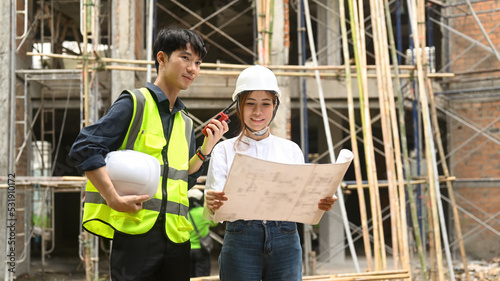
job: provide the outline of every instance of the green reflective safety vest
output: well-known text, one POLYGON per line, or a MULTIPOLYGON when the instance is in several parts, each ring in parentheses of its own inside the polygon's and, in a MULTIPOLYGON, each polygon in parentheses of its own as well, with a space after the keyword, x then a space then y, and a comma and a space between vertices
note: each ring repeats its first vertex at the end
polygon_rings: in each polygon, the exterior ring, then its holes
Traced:
POLYGON ((159 112, 154 99, 147 88, 129 91, 133 100, 134 110, 127 134, 119 150, 130 149, 149 154, 157 159, 161 165, 161 173, 160 182, 156 194, 150 199, 144 202, 142 209, 134 213, 118 212, 107 206, 106 202, 91 182, 87 182, 83 218, 83 227, 88 231, 99 236, 112 239, 115 230, 126 234, 137 235, 146 233, 153 227, 160 213, 165 213, 165 232, 170 240, 175 243, 183 243, 189 240, 190 236, 189 231, 193 229, 187 218, 189 203, 187 195, 188 185, 189 152, 193 122, 184 112, 180 111, 175 114, 169 142, 165 138, 163 128, 159 112))

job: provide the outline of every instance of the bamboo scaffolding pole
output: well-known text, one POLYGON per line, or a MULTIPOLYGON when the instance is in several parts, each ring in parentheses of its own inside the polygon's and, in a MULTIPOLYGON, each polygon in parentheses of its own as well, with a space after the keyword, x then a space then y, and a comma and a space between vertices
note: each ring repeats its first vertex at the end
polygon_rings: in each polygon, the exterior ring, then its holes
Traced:
MULTIPOLYGON (((395 167, 394 191, 397 208, 395 211, 396 215, 399 247, 399 251, 401 266, 402 269, 410 269, 410 261, 407 231, 406 210, 406 196, 403 183, 404 179, 402 162, 401 149, 396 111, 394 99, 393 84, 391 79, 387 79, 388 90, 386 94, 387 95, 386 99, 388 103, 389 119, 393 142, 392 145, 394 150, 391 159, 395 167)), ((391 69, 390 71, 389 64, 388 53, 386 53, 386 58, 387 56, 385 67, 386 77, 390 77, 391 69)), ((383 48, 388 51, 389 47, 385 40, 383 48)), ((384 37, 387 38, 387 32, 384 26, 384 37)))
MULTIPOLYGON (((437 225, 434 218, 432 204, 429 200, 429 192, 430 184, 428 182, 423 188, 427 188, 422 194, 422 201, 426 202, 427 206, 424 212, 427 212, 428 221, 429 247, 429 253, 430 275, 431 280, 437 280, 436 275, 441 276, 440 272, 442 272, 442 267, 438 263, 438 268, 436 271, 436 241, 435 226, 437 225)), ((424 32, 418 28, 416 17, 417 9, 414 1, 408 0, 406 5, 409 7, 410 21, 410 25, 412 30, 413 38, 415 41, 415 47, 414 52, 416 59, 417 70, 421 73, 424 64, 421 52, 418 50, 421 46, 419 42, 421 36, 425 36, 424 32)), ((425 92, 420 88, 421 80, 417 78, 418 91, 420 89, 420 94, 425 96, 425 92)), ((438 258, 438 262, 441 263, 442 259, 438 258)), ((417 99, 417 94, 414 94, 416 101, 417 99)), ((428 175, 428 180, 432 180, 428 175)), ((421 121, 423 117, 419 116, 421 121)), ((420 112, 421 114, 421 110, 419 107, 420 112)))
POLYGON ((264 33, 264 64, 265 66, 269 65, 270 58, 271 42, 270 38, 271 28, 271 4, 275 1, 269 0, 264 0, 265 6, 264 5, 265 11, 264 26, 264 30, 261 31, 264 33))
POLYGON ((363 131, 366 170, 369 184, 370 202, 373 229, 374 257, 374 269, 379 272, 386 263, 384 259, 385 255, 385 243, 380 242, 383 237, 381 225, 382 221, 379 195, 378 192, 376 168, 375 164, 373 142, 371 127, 371 121, 369 109, 368 88, 366 62, 366 54, 364 28, 363 17, 363 2, 358 3, 356 0, 352 0, 347 3, 349 3, 349 10, 351 21, 351 30, 357 31, 353 36, 353 42, 355 59, 358 76, 360 111, 363 131))
MULTIPOLYGON (((431 190, 435 192, 436 205, 434 205, 437 209, 440 227, 440 233, 447 261, 449 278, 453 281, 455 280, 454 273, 453 262, 449 246, 447 226, 445 220, 438 179, 438 173, 436 155, 435 142, 433 137, 432 128, 433 128, 430 115, 429 101, 433 95, 432 88, 427 89, 428 83, 418 85, 423 87, 423 93, 427 92, 430 97, 425 96, 425 107, 422 113, 424 121, 428 125, 423 127, 426 131, 426 142, 429 142, 430 146, 430 150, 431 162, 427 158, 428 168, 430 163, 433 169, 432 172, 434 181, 431 190)), ((425 51, 426 39, 425 16, 426 14, 425 9, 426 5, 424 0, 418 0, 418 7, 417 16, 419 17, 418 24, 421 28, 418 28, 419 34, 419 45, 422 56, 422 66, 428 65, 427 53, 425 51)), ((426 82, 429 81, 426 74, 429 72, 425 70, 422 77, 418 78, 426 82)), ((439 130, 438 127, 433 130, 439 130)), ((426 145, 426 152, 427 150, 427 143, 426 145)))
MULTIPOLYGON (((424 280, 427 280, 425 260, 420 235, 420 230, 417 219, 417 215, 415 201, 412 188, 411 181, 407 182, 410 192, 406 193, 405 188, 404 178, 408 179, 412 178, 407 145, 405 119, 404 113, 403 98, 401 91, 401 87, 399 73, 399 66, 397 63, 397 56, 389 6, 389 1, 384 0, 384 8, 387 22, 386 22, 388 34, 391 57, 394 64, 394 81, 397 94, 398 117, 395 116, 396 105, 392 104, 390 105, 393 123, 393 127, 397 130, 399 123, 400 133, 400 137, 397 136, 398 132, 395 131, 395 141, 396 153, 395 157, 399 166, 398 171, 398 182, 400 203, 401 219, 401 224, 405 227, 402 231, 403 239, 403 244, 406 248, 405 249, 406 262, 403 267, 405 269, 410 269, 409 245, 407 232, 406 194, 410 199, 410 205, 415 232, 414 232, 417 242, 417 249, 419 254, 421 266, 423 272, 424 280), (403 167, 407 175, 403 175, 403 167), (403 151, 401 156, 400 149, 403 151), (395 122, 398 118, 398 123, 395 122), (403 158, 403 163, 400 162, 403 158)), ((394 96, 390 99, 393 104, 394 96)))
POLYGON ((441 232, 442 230, 439 225, 438 200, 436 193, 439 187, 436 183, 437 174, 434 168, 435 161, 433 148, 433 141, 429 116, 428 103, 425 88, 426 88, 423 76, 423 69, 421 69, 422 77, 420 80, 418 85, 420 94, 419 96, 421 105, 424 136, 426 161, 428 181, 428 194, 430 201, 428 206, 432 217, 432 225, 435 249, 435 255, 437 266, 438 280, 444 281, 444 274, 442 250, 443 248, 441 241, 441 232))
POLYGON ((436 188, 438 188, 435 183, 436 176, 433 163, 434 156, 432 148, 433 144, 432 135, 430 131, 431 127, 428 111, 428 104, 425 90, 426 86, 424 79, 424 48, 425 41, 420 41, 425 32, 423 32, 424 28, 417 19, 418 11, 416 2, 418 2, 421 7, 423 1, 419 0, 408 0, 411 4, 408 8, 412 10, 410 22, 412 30, 418 35, 413 37, 415 44, 417 48, 415 52, 418 75, 418 83, 419 97, 421 105, 425 142, 425 150, 427 169, 427 175, 429 180, 428 185, 428 192, 430 200, 430 204, 429 205, 432 216, 432 224, 435 247, 435 254, 438 272, 438 280, 444 281, 443 260, 441 250, 441 239, 437 207, 436 188))
MULTIPOLYGON (((407 145, 405 119, 404 112, 403 99, 399 77, 399 69, 395 44, 388 1, 384 0, 387 25, 392 60, 394 64, 394 73, 396 77, 394 81, 398 99, 399 125, 400 129, 401 143, 395 147, 401 147, 405 176, 401 175, 398 176, 399 182, 398 184, 400 200, 402 224, 406 226, 406 201, 405 195, 408 195, 410 203, 410 209, 413 229, 416 242, 423 279, 424 280, 428 280, 427 273, 427 269, 421 238, 415 198, 413 191, 413 186, 411 181, 407 181, 408 188, 408 192, 405 192, 405 183, 400 180, 405 178, 408 179, 412 178, 407 145)), ((404 237, 405 253, 407 257, 407 264, 402 268, 406 269, 410 269, 410 262, 406 227, 403 233, 404 237)), ((401 156, 396 155, 396 159, 401 159, 401 156)), ((390 107, 395 109, 395 105, 390 107)), ((399 138, 395 137, 395 141, 399 138)))
MULTIPOLYGON (((357 0, 348 0, 348 4, 352 36, 354 55, 356 70, 359 80, 358 78, 358 83, 359 101, 362 105, 363 99, 362 97, 367 90, 367 80, 366 73, 363 68, 364 64, 364 59, 361 53, 363 49, 362 41, 363 37, 362 32, 364 31, 360 29, 359 24, 357 0)), ((365 120, 363 107, 361 105, 360 112, 362 126, 363 140, 367 140, 363 137, 367 134, 364 129, 365 125, 365 120)), ((369 270, 373 270, 378 267, 379 260, 379 256, 376 254, 372 265, 371 263, 367 265, 369 270)), ((378 232, 374 228, 373 232, 374 242, 374 251, 379 247, 378 232)), ((371 194, 373 190, 369 189, 370 198, 370 202, 372 202, 371 194)), ((365 146, 362 147, 366 152, 365 146)), ((375 228, 377 226, 372 223, 375 228)), ((370 209, 373 211, 373 208, 370 209)), ((365 162, 366 165, 366 159, 365 162)), ((372 215, 373 218, 373 212, 372 215)))
POLYGON ((381 274, 377 275, 353 276, 343 276, 342 274, 327 276, 321 276, 314 278, 304 278, 301 280, 307 280, 330 281, 350 281, 373 280, 382 280, 403 279, 407 279, 409 278, 409 274, 405 273, 400 273, 398 274, 381 274))
MULTIPOLYGON (((200 73, 204 75, 231 76, 237 76, 242 72, 238 71, 233 71, 211 70, 201 70, 200 73)), ((315 77, 315 73, 299 72, 279 72, 273 71, 276 76, 301 77, 315 77)), ((105 66, 103 70, 120 70, 143 71, 148 71, 145 67, 118 66, 117 66, 110 65, 112 66, 105 66)), ((345 73, 323 73, 325 72, 317 74, 322 78, 346 78, 345 73)), ((432 78, 440 78, 453 77, 453 75, 443 74, 432 75, 432 78)), ((404 78, 409 79, 414 77, 415 75, 408 73, 406 74, 401 74, 399 78, 404 78)), ((367 78, 377 78, 377 74, 367 74, 367 78)), ((359 75, 350 75, 357 78, 359 75)), ((391 75, 392 79, 396 76, 391 75)))
MULTIPOLYGON (((432 214, 432 211, 428 211, 427 214, 429 234, 429 261, 430 267, 429 272, 430 280, 437 280, 439 274, 439 270, 436 269, 437 265, 436 260, 436 247, 435 238, 434 240, 435 235, 434 231, 435 227, 434 218, 432 214)), ((427 194, 422 200, 425 200, 427 207, 428 210, 432 210, 431 202, 428 200, 429 196, 428 193, 428 189, 426 190, 427 194)))
MULTIPOLYGON (((387 171, 391 171, 386 175, 390 184, 388 189, 391 203, 390 204, 394 209, 390 209, 391 218, 393 253, 393 261, 395 269, 400 269, 404 260, 401 252, 403 248, 403 244, 400 213, 399 198, 397 188, 397 177, 395 155, 396 150, 394 145, 395 139, 393 139, 394 131, 397 127, 392 127, 392 118, 390 101, 393 97, 392 92, 392 88, 391 73, 389 68, 390 62, 388 55, 388 49, 385 14, 382 1, 376 0, 372 0, 377 16, 380 20, 376 22, 377 37, 376 44, 378 51, 378 64, 382 75, 380 80, 383 84, 383 92, 379 94, 383 105, 381 112, 383 111, 384 118, 383 123, 385 127, 386 141, 384 141, 384 147, 388 149, 385 156, 387 171)), ((372 22, 373 20, 373 11, 372 13, 372 22)))
POLYGON ((380 5, 381 1, 375 0, 369 0, 370 6, 372 27, 377 75, 377 82, 381 120, 381 124, 386 167, 385 170, 387 176, 388 186, 390 213, 392 253, 393 255, 393 264, 395 269, 400 269, 399 265, 401 260, 400 253, 401 240, 400 237, 399 201, 397 197, 396 186, 396 175, 394 169, 394 148, 392 139, 388 95, 392 83, 388 79, 390 75, 385 66, 389 64, 387 53, 387 44, 383 44, 388 40, 383 31, 385 28, 385 15, 380 5))
POLYGON ((386 269, 387 265, 385 249, 385 242, 383 228, 383 222, 381 210, 380 199, 374 149, 373 137, 370 114, 368 88, 368 82, 367 78, 369 77, 367 65, 366 42, 364 16, 364 0, 358 0, 357 5, 358 12, 356 13, 359 26, 359 40, 361 48, 360 62, 361 64, 362 82, 364 89, 364 96, 359 98, 361 106, 361 99, 363 101, 362 110, 365 122, 365 128, 364 133, 366 133, 364 139, 365 151, 365 155, 367 166, 368 181, 370 182, 370 177, 372 182, 370 193, 371 200, 373 228, 374 236, 377 245, 374 244, 375 270, 380 271, 386 269))
MULTIPOLYGON (((437 117, 437 113, 435 105, 434 96, 431 85, 430 84, 430 80, 427 80, 427 89, 429 93, 429 98, 431 111, 431 119, 435 130, 434 135, 435 133, 436 142, 438 146, 438 151, 441 159, 441 163, 443 171, 445 177, 449 177, 449 171, 442 143, 441 133, 440 132, 437 117)), ((451 206, 454 218, 454 224, 462 260, 465 271, 466 276, 466 280, 469 281, 470 277, 468 268, 467 263, 467 259, 463 241, 459 217, 457 206, 452 186, 451 181, 446 181, 446 184, 449 196, 451 202, 451 206)))
POLYGON ((269 11, 268 7, 269 3, 269 0, 256 0, 257 28, 257 36, 258 56, 257 60, 259 64, 267 66, 269 62, 269 55, 268 50, 269 44, 267 28, 268 28, 267 21, 269 17, 269 11))
POLYGON ((369 232, 367 223, 368 219, 366 208, 366 203, 363 189, 361 186, 362 182, 361 165, 360 167, 359 151, 357 143, 357 133, 355 121, 354 104, 351 81, 351 68, 349 64, 350 58, 349 54, 347 30, 346 26, 345 9, 344 0, 339 1, 340 21, 342 37, 343 51, 345 71, 347 79, 346 80, 347 85, 346 86, 348 106, 349 124, 349 131, 351 139, 351 148, 354 155, 354 165, 356 182, 356 186, 358 193, 359 204, 364 248, 368 271, 372 271, 372 266, 373 264, 371 247, 369 237, 369 232))
MULTIPOLYGON (((402 268, 409 270, 411 269, 410 260, 410 253, 408 239, 406 204, 406 196, 405 187, 403 183, 404 179, 403 165, 402 161, 400 136, 398 126, 398 117, 396 113, 395 97, 393 87, 393 81, 388 78, 388 96, 390 117, 395 150, 394 156, 396 168, 397 182, 396 197, 399 203, 398 215, 400 248, 402 259, 402 268)), ((382 26, 382 30, 386 39, 384 42, 383 50, 387 50, 387 57, 385 65, 386 69, 386 77, 391 77, 391 68, 389 56, 389 51, 393 51, 394 75, 398 83, 398 90, 400 89, 399 80, 399 71, 397 62, 395 45, 393 35, 391 18, 388 1, 381 1, 382 6, 381 9, 385 12, 386 26, 382 26)), ((404 114, 404 109, 402 111, 404 114)))
MULTIPOLYGON (((303 276, 302 280, 327 281, 352 281, 375 280, 381 280, 404 279, 408 279, 410 275, 409 271, 403 270, 394 270, 392 271, 366 272, 364 273, 353 273, 339 274, 323 275, 303 276)), ((190 279, 190 281, 220 281, 219 276, 208 276, 204 277, 195 277, 190 279)))
MULTIPOLYGON (((408 181, 404 181, 401 183, 407 186, 421 184, 425 184, 429 181, 426 179, 416 179, 414 180, 408 181)), ((353 189, 357 188, 357 184, 348 184, 342 183, 341 186, 346 189, 353 189)), ((456 177, 451 176, 453 177, 440 177, 439 181, 442 182, 451 181, 455 181, 456 177)), ((379 182, 378 186, 381 188, 387 187, 389 185, 385 182, 379 182)), ((369 184, 362 184, 361 187, 364 188, 369 188, 369 184)), ((399 181, 398 184, 400 184, 399 181)))
POLYGON ((258 64, 263 65, 264 65, 264 38, 261 31, 263 27, 263 17, 261 14, 262 12, 263 0, 258 0, 256 1, 255 2, 256 6, 255 8, 256 12, 257 32, 257 53, 258 57, 257 58, 258 64))
MULTIPOLYGON (((435 177, 434 189, 436 200, 436 206, 439 216, 439 221, 441 228, 442 238, 447 261, 450 279, 454 281, 455 279, 454 274, 453 263, 450 250, 448 238, 447 228, 445 220, 443 207, 442 205, 441 194, 437 177, 435 177)), ((435 150, 433 136, 431 129, 431 127, 427 127, 427 133, 431 140, 430 147, 432 158, 432 164, 433 172, 436 176, 438 172, 437 166, 437 162, 435 158, 436 151, 435 150)), ((428 122, 430 123, 430 114, 428 108, 426 114, 427 114, 426 119, 429 119, 428 122)), ((430 97, 434 95, 431 88, 430 88, 428 93, 430 97)), ((439 127, 434 129, 439 130, 439 127)), ((426 80, 428 83, 429 81, 427 78, 426 80)), ((428 85, 427 83, 424 87, 428 85)))
MULTIPOLYGON (((89 61, 87 51, 87 45, 82 50, 82 74, 83 94, 83 98, 84 126, 89 126, 89 96, 88 67, 89 61)), ((87 17, 87 5, 82 5, 83 13, 81 14, 86 15, 82 18, 83 22, 83 28, 82 32, 83 36, 83 42, 87 42, 87 21, 86 23, 87 17)))
MULTIPOLYGON (((328 120, 328 113, 326 110, 326 106, 318 69, 315 72, 315 78, 318 90, 318 95, 320 102, 323 122, 326 139, 331 163, 335 163, 335 157, 330 128, 328 120)), ((336 194, 338 198, 344 226, 344 229, 351 255, 356 271, 356 272, 360 272, 359 264, 352 237, 344 201, 342 190, 339 188, 336 194)), ((314 65, 318 65, 316 51, 315 42, 313 36, 313 31, 311 22, 311 18, 308 0, 304 1, 304 12, 308 38, 311 52, 312 61, 314 65)))
MULTIPOLYGON (((83 111, 84 121, 83 126, 89 126, 89 96, 88 65, 90 61, 86 59, 88 57, 87 50, 87 45, 82 50, 83 63, 82 72, 83 96, 83 111)), ((86 280, 89 281, 93 279, 92 273, 93 271, 92 263, 91 259, 92 255, 91 240, 91 233, 81 232, 82 241, 79 243, 83 243, 83 261, 85 266, 86 280)), ((81 6, 83 10, 82 13, 83 17, 82 18, 82 28, 83 42, 87 42, 87 13, 88 5, 85 4, 81 6)), ((79 104, 82 106, 82 103, 79 104)))
MULTIPOLYGON (((155 61, 139 60, 116 59, 103 57, 99 58, 91 56, 85 58, 82 56, 27 52, 26 55, 31 56, 43 56, 57 58, 76 60, 86 60, 91 61, 98 60, 101 62, 100 67, 88 71, 101 70, 119 70, 142 71, 147 71, 147 67, 141 67, 114 65, 109 65, 109 63, 136 64, 154 64, 155 61)), ((326 71, 333 71, 336 73, 322 72, 318 75, 322 77, 345 77, 344 70, 345 66, 310 66, 288 65, 269 65, 268 68, 272 69, 277 76, 314 76, 313 71, 317 70, 326 71), (288 72, 277 72, 273 70, 284 70, 288 72), (312 71, 310 72, 302 72, 304 71, 312 71)), ((201 73, 208 75, 226 75, 237 76, 241 73, 240 71, 206 70, 207 68, 228 69, 245 69, 249 65, 235 64, 229 64, 209 63, 203 62, 201 73)), ((400 74, 400 78, 413 78, 417 75, 415 66, 401 66, 399 68, 409 72, 404 74, 400 74)), ((455 77, 455 73, 429 73, 428 78, 450 78, 455 77)), ((375 69, 375 65, 366 65, 365 69, 375 69)), ((370 78, 376 78, 376 74, 366 74, 370 78)), ((355 70, 357 66, 351 66, 351 70, 355 70)), ((355 74, 350 75, 354 77, 359 76, 355 74)), ((82 68, 82 65, 78 65, 77 68, 82 68)))

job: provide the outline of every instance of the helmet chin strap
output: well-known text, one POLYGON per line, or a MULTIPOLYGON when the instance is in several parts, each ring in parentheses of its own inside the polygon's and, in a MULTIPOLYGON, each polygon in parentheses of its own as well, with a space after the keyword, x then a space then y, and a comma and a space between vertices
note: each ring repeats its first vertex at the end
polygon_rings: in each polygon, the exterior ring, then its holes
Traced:
POLYGON ((255 131, 250 128, 245 124, 246 129, 250 131, 253 135, 260 136, 262 136, 268 132, 269 128, 269 126, 266 126, 265 128, 258 131, 255 131))

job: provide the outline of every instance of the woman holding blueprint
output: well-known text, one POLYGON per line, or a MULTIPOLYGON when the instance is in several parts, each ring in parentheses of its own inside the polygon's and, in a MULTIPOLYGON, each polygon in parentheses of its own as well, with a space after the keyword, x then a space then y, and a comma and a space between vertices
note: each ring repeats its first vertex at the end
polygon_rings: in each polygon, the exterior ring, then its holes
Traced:
MULTIPOLYGON (((279 105, 279 100, 281 93, 274 73, 265 67, 256 65, 243 70, 238 78, 232 98, 237 101, 237 114, 240 120, 242 131, 239 136, 219 143, 213 150, 208 171, 206 185, 206 201, 204 213, 206 219, 212 219, 216 211, 227 201, 232 199, 225 197, 223 190, 227 177, 236 153, 240 153, 260 159, 282 163, 303 164, 304 160, 303 154, 298 145, 291 141, 274 136, 269 131, 269 126, 275 115, 279 105)), ((289 281, 302 280, 302 252, 296 223, 287 221, 251 220, 239 220, 227 221, 224 242, 219 259, 219 272, 221 281, 235 281, 284 280, 289 281)), ((318 208, 325 211, 331 210, 336 198, 322 198, 318 204, 318 208)))

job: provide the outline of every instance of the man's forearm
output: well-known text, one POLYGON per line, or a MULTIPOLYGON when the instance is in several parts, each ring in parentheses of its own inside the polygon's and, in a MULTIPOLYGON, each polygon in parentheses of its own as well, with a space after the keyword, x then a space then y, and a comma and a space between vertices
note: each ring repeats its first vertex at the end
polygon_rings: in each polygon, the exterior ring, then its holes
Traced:
POLYGON ((86 176, 92 183, 96 188, 104 199, 108 202, 114 198, 116 198, 118 195, 110 179, 105 166, 96 169, 91 171, 85 171, 86 176))

